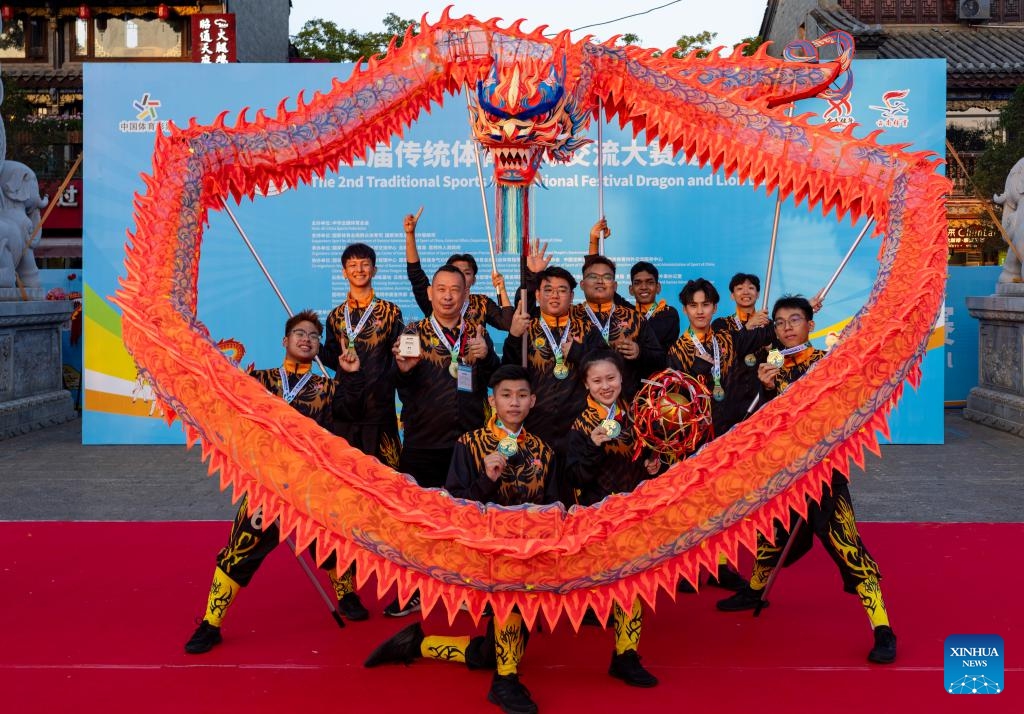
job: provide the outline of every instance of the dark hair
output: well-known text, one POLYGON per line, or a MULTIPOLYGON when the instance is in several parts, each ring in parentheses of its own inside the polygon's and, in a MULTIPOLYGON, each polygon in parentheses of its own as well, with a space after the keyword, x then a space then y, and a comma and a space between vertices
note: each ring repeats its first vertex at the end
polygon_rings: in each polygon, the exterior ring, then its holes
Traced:
POLYGON ((720 301, 720 297, 718 292, 712 283, 701 276, 700 278, 688 281, 680 292, 679 297, 680 303, 684 306, 692 301, 697 292, 703 292, 708 300, 714 305, 718 305, 720 301))
POLYGON ((295 314, 286 321, 285 326, 285 337, 289 334, 295 326, 301 322, 306 321, 313 323, 318 334, 322 334, 323 330, 322 324, 316 312, 310 309, 307 309, 295 314))
POLYGON ((781 309, 797 309, 802 311, 805 318, 809 321, 813 320, 813 309, 808 299, 800 295, 785 295, 777 300, 774 304, 772 311, 772 319, 774 320, 777 312, 781 309))
POLYGON ((589 268, 595 265, 604 265, 611 269, 614 280, 614 275, 616 271, 616 266, 614 262, 608 258, 601 255, 592 254, 585 257, 582 268, 582 272, 585 274, 589 268))
POLYGON ((456 267, 450 264, 446 264, 439 267, 434 274, 431 282, 433 282, 440 273, 458 274, 465 286, 466 281, 465 275, 456 267))
POLYGON ((531 394, 533 390, 528 371, 520 365, 510 364, 498 367, 492 374, 487 386, 493 390, 502 382, 507 381, 525 381, 530 387, 531 394))
POLYGON ((582 382, 586 380, 588 370, 594 363, 602 361, 608 361, 613 363, 617 368, 621 375, 624 375, 625 367, 624 360, 620 353, 614 350, 601 348, 590 351, 586 354, 581 361, 578 368, 579 377, 582 382))
POLYGON ((659 271, 652 263, 645 261, 639 261, 630 268, 630 277, 632 281, 639 272, 647 272, 654 276, 655 282, 659 282, 659 271))
POLYGON ((446 262, 446 265, 453 266, 455 262, 464 262, 468 264, 474 277, 478 274, 478 266, 476 260, 471 254, 466 253, 464 254, 454 254, 449 257, 446 262))
POLYGON ((351 259, 369 259, 374 266, 376 266, 376 254, 373 248, 366 244, 362 243, 354 243, 347 246, 344 250, 341 257, 341 263, 343 267, 351 259))
POLYGON ((577 282, 573 275, 563 268, 556 266, 550 266, 538 274, 538 279, 537 283, 538 287, 546 280, 555 279, 561 279, 566 281, 572 290, 576 290, 577 282))
POLYGON ((736 273, 731 279, 729 283, 729 289, 730 293, 738 286, 746 282, 750 282, 756 289, 759 292, 761 288, 759 277, 753 274, 741 273, 736 273))

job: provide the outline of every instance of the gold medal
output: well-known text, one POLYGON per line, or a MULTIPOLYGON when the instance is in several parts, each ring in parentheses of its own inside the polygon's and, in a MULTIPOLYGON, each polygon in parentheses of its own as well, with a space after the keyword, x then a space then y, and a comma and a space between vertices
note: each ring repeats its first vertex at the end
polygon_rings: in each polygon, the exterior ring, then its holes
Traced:
POLYGON ((449 372, 452 377, 457 379, 459 371, 459 366, 457 361, 453 360, 450 365, 449 372))
POLYGON ((564 380, 568 376, 569 372, 568 366, 563 363, 563 362, 558 361, 553 369, 553 373, 556 378, 560 380, 564 380))
POLYGON ((720 402, 724 400, 725 396, 725 391, 720 385, 716 384, 713 389, 713 396, 715 400, 720 402))
POLYGON ((747 354, 744 359, 746 366, 750 367, 754 367, 756 364, 756 356, 753 354, 747 354))
POLYGON ((773 367, 778 368, 782 368, 785 363, 785 359, 781 352, 776 349, 772 349, 767 356, 767 363, 773 367))
POLYGON ((507 458, 509 458, 517 453, 518 449, 517 440, 511 436, 506 436, 499 441, 497 448, 498 453, 507 458))
POLYGON ((621 432, 621 426, 618 421, 611 419, 604 419, 600 425, 606 432, 611 439, 617 438, 621 432))

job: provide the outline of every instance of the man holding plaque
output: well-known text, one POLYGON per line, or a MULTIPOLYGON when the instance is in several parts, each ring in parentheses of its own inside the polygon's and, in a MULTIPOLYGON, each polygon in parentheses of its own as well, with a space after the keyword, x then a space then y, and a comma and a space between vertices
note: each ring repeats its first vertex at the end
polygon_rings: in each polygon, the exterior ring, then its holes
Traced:
MULTIPOLYGON (((831 484, 824 486, 819 504, 808 498, 806 520, 792 512, 788 530, 777 526, 774 545, 759 533, 755 564, 749 585, 732 596, 716 603, 719 610, 732 612, 757 608, 773 569, 780 566, 780 558, 788 540, 796 538, 782 566, 791 565, 810 550, 816 536, 840 571, 845 591, 858 596, 873 629, 873 645, 867 656, 869 662, 888 665, 896 660, 896 638, 890 626, 879 583, 881 577, 876 563, 867 551, 858 533, 847 477, 833 469, 831 484)), ((800 296, 788 296, 776 301, 773 310, 774 329, 783 348, 770 351, 766 362, 759 365, 758 373, 762 388, 762 400, 768 401, 785 392, 793 382, 807 373, 826 354, 810 345, 809 336, 814 328, 812 303, 800 296)))

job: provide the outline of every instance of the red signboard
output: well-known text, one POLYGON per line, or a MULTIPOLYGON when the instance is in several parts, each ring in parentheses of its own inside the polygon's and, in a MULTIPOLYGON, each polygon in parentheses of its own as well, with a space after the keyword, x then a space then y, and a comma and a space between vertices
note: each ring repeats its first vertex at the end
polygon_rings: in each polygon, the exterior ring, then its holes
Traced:
POLYGON ((192 41, 192 62, 201 63, 222 64, 236 61, 236 22, 234 13, 208 14, 198 14, 191 15, 192 41))
MULTIPOLYGON (((44 229, 74 229, 80 231, 82 227, 82 180, 74 179, 66 186, 62 196, 55 195, 61 184, 60 178, 49 181, 44 180, 40 181, 40 193, 49 197, 49 202, 56 204, 45 222, 44 229)), ((45 212, 45 208, 40 212, 45 212)))

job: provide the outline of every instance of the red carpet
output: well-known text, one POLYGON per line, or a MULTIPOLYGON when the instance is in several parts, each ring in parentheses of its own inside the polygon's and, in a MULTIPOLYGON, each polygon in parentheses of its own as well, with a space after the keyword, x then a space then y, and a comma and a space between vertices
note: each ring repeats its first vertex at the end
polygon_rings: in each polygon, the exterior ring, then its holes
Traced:
MULTIPOLYGON (((0 610, 0 700, 4 712, 291 712, 320 710, 354 712, 498 712, 485 698, 491 674, 433 662, 365 670, 360 663, 376 644, 412 621, 384 619, 370 589, 363 592, 372 619, 339 629, 287 550, 279 548, 234 605, 224 625, 225 642, 206 656, 186 656, 182 649, 204 604, 215 553, 227 539, 228 523, 60 523, 0 522, 4 554, 0 585, 4 605, 0 610)), ((725 593, 708 587, 698 596, 661 597, 657 613, 647 616, 640 650, 645 664, 662 680, 658 688, 638 691, 606 676, 612 634, 588 627, 577 636, 567 629, 532 637, 521 673, 543 712, 949 712, 1024 712, 1023 572, 1019 565, 1024 524, 862 524, 862 537, 883 569, 885 597, 899 641, 899 660, 886 668, 865 663, 872 633, 856 598, 843 593, 836 569, 818 548, 780 576, 769 607, 757 621, 748 614, 718 613, 713 602, 725 593), (943 689, 943 640, 954 633, 990 633, 1002 636, 1006 646, 1004 694, 983 696, 949 695, 943 689)), ((445 617, 436 612, 426 624, 427 631, 448 632, 445 617)), ((470 633, 473 624, 461 614, 453 630, 470 633)))

